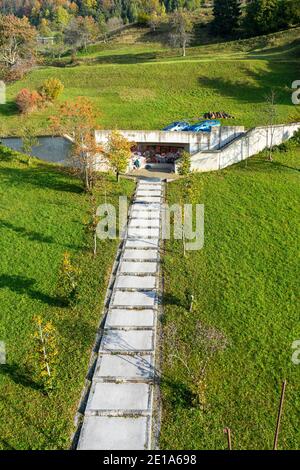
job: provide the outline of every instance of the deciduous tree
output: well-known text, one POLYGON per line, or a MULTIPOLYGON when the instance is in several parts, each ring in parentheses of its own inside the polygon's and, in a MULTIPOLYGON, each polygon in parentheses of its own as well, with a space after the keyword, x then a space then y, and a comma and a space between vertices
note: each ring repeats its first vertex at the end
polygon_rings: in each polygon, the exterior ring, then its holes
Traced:
POLYGON ((193 24, 191 20, 190 14, 182 9, 177 10, 171 17, 170 22, 170 42, 173 47, 180 47, 182 50, 182 54, 184 58, 186 55, 186 48, 190 43, 192 38, 193 24))
POLYGON ((54 78, 50 78, 50 79, 45 80, 38 90, 40 94, 46 102, 47 101, 52 102, 56 100, 63 91, 64 90, 64 86, 62 82, 58 79, 54 78))
POLYGON ((89 99, 82 97, 78 97, 75 101, 69 102, 65 102, 60 108, 59 114, 50 118, 52 131, 53 133, 66 134, 70 136, 73 141, 70 157, 73 166, 79 170, 86 191, 90 192, 92 190, 95 178, 95 173, 98 157, 102 152, 103 148, 96 144, 95 133, 96 123, 93 105, 89 99))
POLYGON ((33 336, 35 341, 35 351, 36 361, 35 365, 39 372, 39 375, 45 391, 49 393, 53 388, 53 382, 55 375, 58 355, 57 340, 57 333, 52 321, 44 322, 40 316, 35 316, 34 321, 36 330, 33 336))
POLYGON ((35 47, 36 31, 30 24, 26 17, 20 19, 13 15, 6 16, 0 16, 0 62, 3 62, 8 68, 16 65, 21 61, 31 61, 34 55, 35 47))
POLYGON ((39 145, 39 141, 36 135, 36 131, 34 127, 30 125, 28 125, 23 127, 21 132, 22 142, 22 150, 27 156, 28 154, 28 163, 30 166, 33 147, 34 147, 39 145))
POLYGON ((134 144, 133 142, 129 142, 121 133, 117 131, 113 131, 110 136, 107 144, 106 155, 108 163, 111 169, 115 172, 118 178, 119 173, 125 172, 128 166, 129 162, 132 152, 131 150, 134 144))
POLYGON ((99 29, 95 21, 92 17, 78 17, 72 19, 64 31, 64 35, 65 43, 71 47, 75 51, 82 48, 86 49, 88 44, 97 38, 99 33, 99 29))

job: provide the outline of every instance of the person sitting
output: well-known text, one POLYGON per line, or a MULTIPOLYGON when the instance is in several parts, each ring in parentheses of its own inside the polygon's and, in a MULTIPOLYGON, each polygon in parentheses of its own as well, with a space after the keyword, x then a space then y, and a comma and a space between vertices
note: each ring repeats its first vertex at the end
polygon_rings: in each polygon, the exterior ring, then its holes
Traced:
POLYGON ((134 169, 139 169, 141 165, 140 166, 140 161, 137 157, 137 159, 135 159, 134 164, 134 169))

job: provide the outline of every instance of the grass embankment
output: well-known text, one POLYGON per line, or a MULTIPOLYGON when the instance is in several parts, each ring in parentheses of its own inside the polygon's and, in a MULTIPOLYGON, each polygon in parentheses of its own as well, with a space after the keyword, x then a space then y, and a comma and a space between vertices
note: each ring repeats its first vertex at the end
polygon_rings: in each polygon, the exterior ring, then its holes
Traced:
POLYGON ((74 99, 79 95, 89 97, 94 104, 98 118, 99 127, 110 129, 114 128, 127 129, 160 129, 168 123, 178 119, 191 119, 196 118, 209 111, 225 111, 235 116, 235 120, 224 121, 225 125, 244 125, 248 127, 266 124, 266 116, 264 112, 267 95, 273 87, 277 94, 278 123, 287 121, 294 108, 291 102, 291 86, 300 68, 296 62, 276 62, 260 60, 228 61, 216 60, 215 62, 155 63, 128 65, 83 65, 71 69, 51 68, 35 70, 25 80, 8 87, 8 104, 0 106, 1 120, 7 134, 20 132, 20 127, 26 124, 34 124, 41 135, 46 133, 49 125, 47 117, 56 113, 61 102, 68 99, 74 99), (24 87, 36 88, 48 77, 57 77, 65 84, 65 90, 58 103, 54 106, 22 118, 17 113, 14 102, 14 98, 19 90, 24 87))
POLYGON ((292 343, 300 337, 297 301, 299 270, 298 264, 299 228, 299 147, 276 155, 273 163, 267 162, 265 156, 261 155, 221 172, 197 175, 172 183, 168 187, 168 201, 174 203, 180 201, 205 203, 205 244, 203 250, 188 252, 184 259, 181 241, 167 241, 163 267, 165 279, 165 307, 163 346, 164 355, 163 412, 161 449, 226 449, 226 439, 222 429, 230 426, 233 436, 233 448, 238 449, 271 449, 272 445, 280 396, 281 382, 286 378, 288 382, 279 445, 281 449, 299 449, 300 433, 298 424, 300 412, 299 387, 299 367, 292 363, 292 343), (214 355, 203 378, 199 372, 202 362, 211 350, 211 339, 218 338, 217 350, 225 340, 227 347, 214 355), (189 312, 191 294, 195 296, 193 311, 189 312), (200 409, 195 395, 198 391, 204 410, 200 409), (207 337, 200 344, 199 332, 207 337), (190 371, 184 365, 186 361, 190 371))
POLYGON ((292 30, 258 38, 189 48, 187 58, 180 57, 179 51, 170 50, 157 43, 138 43, 130 44, 114 42, 110 44, 92 46, 79 59, 83 64, 70 67, 46 67, 34 70, 23 80, 8 87, 7 104, 0 106, 0 126, 5 134, 18 134, 23 125, 34 125, 40 134, 49 133, 48 117, 58 112, 59 106, 63 101, 73 99, 80 95, 88 97, 94 103, 100 128, 141 129, 160 129, 170 122, 180 119, 197 119, 209 111, 224 111, 235 116, 235 120, 223 121, 229 125, 244 125, 248 127, 265 124, 267 119, 264 110, 267 96, 273 88, 277 95, 277 123, 286 122, 293 111, 291 86, 300 73, 300 67, 295 54, 299 53, 299 27, 292 30), (52 106, 24 117, 19 116, 14 102, 16 94, 22 87, 38 88, 43 81, 50 77, 57 77, 63 82, 65 89, 59 100, 52 106))
MULTIPOLYGON (((54 166, 35 160, 28 166, 26 157, 13 156, 11 152, 0 149, 0 191, 1 195, 0 248, 1 252, 0 269, 0 301, 1 305, 0 328, 0 340, 6 342, 7 356, 7 366, 0 366, 0 449, 59 449, 68 448, 74 427, 74 419, 88 367, 91 350, 102 311, 105 293, 118 241, 99 241, 98 256, 93 259, 91 234, 86 231, 91 205, 91 198, 82 191, 81 184, 77 178, 54 166), (46 321, 51 320, 57 330, 59 357, 54 391, 50 397, 45 396, 32 372, 30 358, 33 346, 34 325, 32 320, 34 315, 40 315, 46 321), (73 262, 81 271, 78 289, 78 301, 72 308, 62 304, 57 289, 60 268, 64 252, 70 252, 73 262)), ((108 202, 117 205, 119 195, 130 195, 133 189, 133 182, 124 180, 117 184, 109 177, 103 176, 94 192, 97 203, 104 202, 104 187, 106 187, 108 202)))

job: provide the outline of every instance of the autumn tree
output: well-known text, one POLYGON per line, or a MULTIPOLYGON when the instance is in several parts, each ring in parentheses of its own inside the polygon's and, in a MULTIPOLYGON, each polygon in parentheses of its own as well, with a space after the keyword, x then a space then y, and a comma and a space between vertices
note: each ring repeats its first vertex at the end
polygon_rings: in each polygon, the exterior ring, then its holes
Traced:
POLYGON ((113 131, 110 135, 107 144, 106 155, 108 163, 113 172, 117 175, 117 179, 119 174, 126 171, 127 169, 132 152, 131 150, 134 144, 134 143, 127 140, 121 133, 117 131, 113 131))
POLYGON ((191 157, 189 152, 185 151, 184 151, 181 156, 180 159, 178 166, 178 173, 181 175, 187 175, 190 173, 191 167, 191 157))
POLYGON ((60 270, 59 280, 58 291, 62 298, 68 303, 76 299, 77 288, 79 283, 79 279, 81 272, 79 268, 72 262, 71 256, 69 252, 64 252, 62 264, 60 270))
POLYGON ((56 369, 58 357, 57 338, 57 333, 52 321, 44 322, 40 316, 37 316, 33 318, 35 326, 35 332, 33 336, 35 343, 34 353, 35 359, 35 366, 38 371, 38 373, 45 391, 48 393, 53 389, 53 383, 56 373, 56 369))
POLYGON ((56 100, 63 91, 64 90, 64 86, 62 82, 58 79, 54 78, 50 78, 46 80, 45 80, 41 86, 40 86, 38 91, 45 101, 47 101, 52 102, 56 100))
POLYGON ((85 48, 86 50, 88 44, 96 39, 99 33, 99 29, 95 20, 91 17, 78 17, 72 19, 64 31, 64 37, 65 43, 71 47, 75 51, 79 49, 85 48))
POLYGON ((27 17, 19 18, 13 15, 9 15, 7 16, 0 16, 0 62, 2 62, 8 67, 12 67, 23 61, 29 62, 33 59, 35 47, 34 46, 36 35, 36 31, 30 24, 27 17))
POLYGON ((171 16, 169 26, 170 24, 170 42, 173 47, 180 47, 182 50, 182 54, 184 58, 186 55, 186 47, 188 46, 192 39, 193 24, 189 13, 181 9, 180 9, 171 16))
POLYGON ((102 151, 101 147, 97 145, 95 138, 95 133, 96 123, 93 105, 89 99, 82 97, 78 97, 75 101, 62 103, 58 115, 50 117, 52 132, 57 133, 61 135, 67 135, 71 138, 73 143, 71 148, 70 159, 73 166, 79 170, 86 191, 90 192, 93 187, 98 156, 102 151))

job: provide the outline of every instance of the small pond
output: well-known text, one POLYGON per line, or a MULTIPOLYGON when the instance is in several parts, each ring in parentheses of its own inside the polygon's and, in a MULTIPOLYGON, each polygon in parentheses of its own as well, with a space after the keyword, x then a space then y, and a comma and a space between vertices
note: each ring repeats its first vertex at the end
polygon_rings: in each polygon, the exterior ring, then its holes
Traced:
MULTIPOLYGON (((36 157, 49 162, 60 164, 66 164, 67 158, 71 147, 71 143, 67 138, 61 137, 42 136, 38 137, 39 145, 32 148, 32 156, 36 157)), ((1 139, 2 144, 7 147, 17 151, 22 152, 22 139, 18 137, 6 137, 1 139)))

